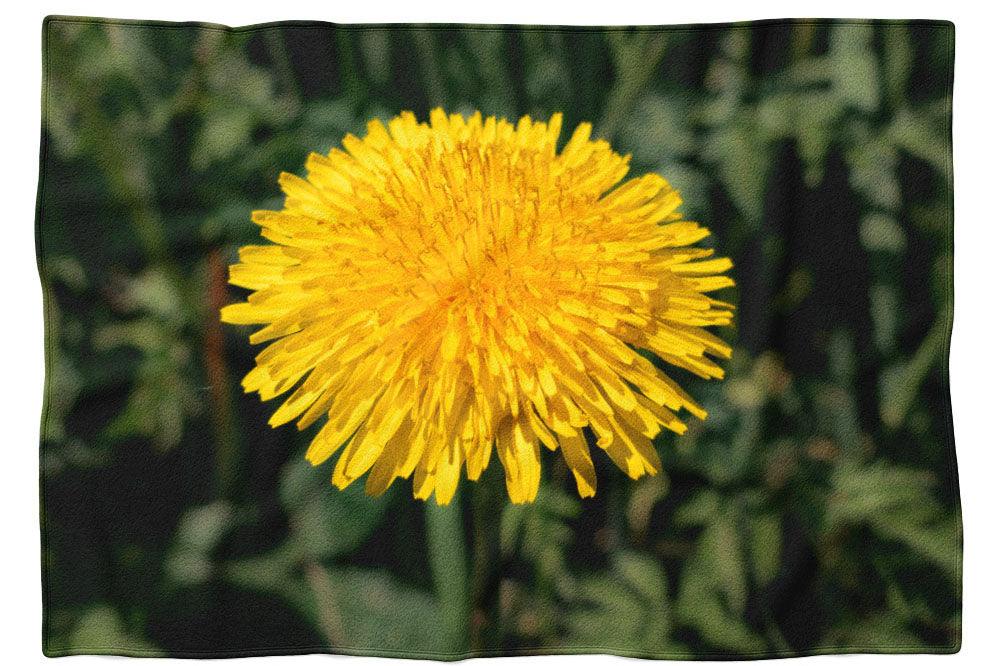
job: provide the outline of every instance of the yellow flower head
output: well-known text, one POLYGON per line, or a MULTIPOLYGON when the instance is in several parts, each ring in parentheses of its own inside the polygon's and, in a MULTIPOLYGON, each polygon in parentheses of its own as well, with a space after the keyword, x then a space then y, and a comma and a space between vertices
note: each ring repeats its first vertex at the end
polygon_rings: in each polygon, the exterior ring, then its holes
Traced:
POLYGON ((269 420, 274 428, 296 419, 300 430, 325 417, 305 456, 316 466, 343 448, 333 471, 333 484, 342 489, 368 471, 367 492, 380 495, 398 477, 413 477, 414 497, 449 503, 463 467, 470 480, 479 478, 496 447, 513 503, 534 500, 541 476, 540 447, 561 452, 583 498, 596 494, 596 475, 590 452, 593 443, 632 479, 661 469, 652 440, 663 427, 682 434, 686 428, 676 414, 683 408, 702 419, 707 413, 639 351, 645 350, 702 378, 721 378, 724 371, 707 356, 729 357, 730 347, 702 327, 730 324, 733 307, 705 294, 734 284, 724 273, 732 263, 692 245, 710 233, 677 213, 682 198, 659 174, 625 180, 629 158, 613 152, 605 140, 590 140, 590 124, 581 124, 559 152, 560 113, 546 123, 523 117, 516 125, 477 113, 467 119, 435 109, 425 124, 406 111, 386 124, 372 120, 363 140, 348 134, 341 149, 308 156, 306 180, 284 172, 279 181, 286 196, 284 211, 255 211, 253 218, 271 244, 242 247, 230 283, 253 290, 246 301, 222 309, 224 322, 267 325, 249 337, 252 344, 269 342, 242 384, 266 401, 295 389, 269 420))

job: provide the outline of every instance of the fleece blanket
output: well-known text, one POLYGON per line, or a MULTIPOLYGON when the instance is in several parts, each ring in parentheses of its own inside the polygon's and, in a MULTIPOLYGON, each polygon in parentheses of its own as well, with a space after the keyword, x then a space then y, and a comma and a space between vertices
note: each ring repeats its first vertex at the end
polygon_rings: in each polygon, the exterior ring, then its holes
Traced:
POLYGON ((758 658, 846 652, 949 653, 961 645, 961 531, 947 364, 952 318, 951 106, 954 28, 937 21, 790 20, 710 25, 607 27, 283 23, 238 27, 52 16, 43 25, 44 71, 37 247, 45 303, 46 383, 40 447, 45 654, 216 657, 320 652, 448 660, 474 656, 597 653, 649 658, 758 658))

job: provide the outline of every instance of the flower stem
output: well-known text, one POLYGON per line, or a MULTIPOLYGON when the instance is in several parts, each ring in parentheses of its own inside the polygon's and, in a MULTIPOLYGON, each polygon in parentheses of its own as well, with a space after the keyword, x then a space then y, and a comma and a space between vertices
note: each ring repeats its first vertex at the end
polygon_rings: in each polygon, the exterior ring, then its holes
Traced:
POLYGON ((230 497, 237 472, 238 450, 237 430, 231 393, 230 373, 226 363, 224 335, 218 313, 227 300, 226 285, 226 268, 220 250, 211 251, 207 259, 207 291, 209 306, 204 325, 203 348, 205 370, 212 404, 211 414, 215 445, 215 457, 220 497, 230 497))
POLYGON ((427 501, 425 512, 430 566, 442 619, 443 629, 447 637, 446 642, 455 653, 468 649, 470 609, 468 594, 465 531, 463 527, 462 505, 460 496, 457 492, 448 505, 442 506, 427 501))
POLYGON ((337 600, 337 594, 331 582, 329 574, 322 565, 314 561, 305 563, 305 576, 308 585, 313 594, 319 626, 331 647, 345 645, 345 639, 342 619, 337 600))

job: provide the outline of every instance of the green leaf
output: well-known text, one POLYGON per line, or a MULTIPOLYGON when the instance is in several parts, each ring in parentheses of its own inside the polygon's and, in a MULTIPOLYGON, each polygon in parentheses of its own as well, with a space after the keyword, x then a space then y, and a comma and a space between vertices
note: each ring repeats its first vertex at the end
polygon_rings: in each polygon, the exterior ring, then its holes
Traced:
POLYGON ((295 567, 300 564, 300 556, 290 542, 286 542, 273 550, 259 555, 225 563, 222 568, 225 579, 234 585, 255 591, 287 597, 290 592, 294 594, 296 579, 295 567))
POLYGON ((880 101, 879 68, 872 42, 874 33, 871 25, 847 24, 836 26, 831 30, 829 58, 831 75, 834 93, 848 105, 866 112, 877 111, 880 101))
POLYGON ((567 643, 571 645, 598 646, 634 653, 661 654, 671 650, 669 604, 666 579, 661 564, 647 555, 632 551, 614 553, 608 574, 585 578, 579 583, 570 610, 565 619, 568 632, 567 643))
POLYGON ((848 645, 882 647, 887 650, 897 650, 902 646, 919 646, 922 642, 907 624, 904 617, 896 613, 885 611, 858 618, 852 614, 841 620, 838 624, 824 639, 824 644, 837 645, 848 645))
POLYGON ((643 96, 638 102, 635 109, 623 124, 620 140, 624 150, 633 154, 636 160, 645 164, 657 164, 667 160, 677 160, 694 152, 696 145, 691 131, 692 125, 688 117, 690 110, 682 98, 656 93, 650 93, 643 96))
POLYGON ((244 107, 220 107, 204 115, 201 128, 196 134, 191 154, 191 165, 197 170, 201 171, 233 155, 249 143, 251 134, 256 124, 253 113, 244 107))
POLYGON ((757 107, 755 124, 764 141, 770 143, 787 138, 792 138, 796 141, 799 153, 805 165, 805 181, 811 186, 816 186, 821 179, 825 160, 828 150, 834 139, 835 124, 843 113, 845 104, 839 97, 825 90, 811 91, 784 91, 765 97, 757 107))
MULTIPOLYGON (((733 502, 725 502, 708 518, 709 522, 698 539, 695 552, 688 560, 682 573, 677 603, 677 616, 680 621, 699 630, 704 640, 713 646, 746 654, 764 647, 763 641, 743 621, 747 595, 747 587, 739 529, 740 517, 733 502)), ((774 564, 768 560, 772 554, 763 551, 760 568, 764 572, 774 564)), ((765 525, 761 532, 761 538, 772 538, 765 525)), ((703 510, 708 506, 705 500, 698 500, 706 505, 698 507, 703 510)))
POLYGON ((941 119, 935 118, 930 109, 924 109, 919 113, 909 108, 902 108, 897 112, 886 131, 888 140, 898 147, 927 162, 935 168, 941 176, 947 177, 951 170, 951 150, 947 127, 941 119))
POLYGON ((755 579, 758 586, 763 585, 775 579, 779 572, 782 540, 781 519, 778 515, 757 513, 751 516, 749 521, 750 537, 750 555, 755 579))
POLYGON ((515 508, 519 505, 508 505, 501 520, 501 547, 511 549, 515 543, 519 553, 534 564, 537 576, 546 581, 557 584, 567 578, 566 549, 573 539, 573 531, 567 522, 579 514, 581 506, 578 499, 570 496, 554 486, 542 485, 535 502, 515 508))
MULTIPOLYGON (((302 571, 310 564, 303 561, 294 544, 290 541, 285 541, 275 549, 263 554, 225 563, 221 567, 223 577, 229 584, 262 594, 281 598, 305 617, 316 618, 316 601, 314 592, 309 585, 302 571)), ((315 568, 320 566, 312 563, 315 568)))
POLYGON ((887 91, 892 105, 901 106, 904 102, 914 59, 914 53, 910 37, 910 25, 892 23, 887 26, 885 40, 886 58, 885 75, 887 91))
POLYGON ((857 137, 853 145, 845 151, 845 157, 850 169, 850 178, 852 189, 863 195, 875 206, 890 212, 898 211, 902 203, 902 190, 897 173, 898 159, 898 152, 886 138, 880 134, 857 137))
POLYGON ((457 652, 441 628, 442 616, 433 596, 399 583, 388 573, 382 570, 338 569, 329 572, 333 602, 343 629, 345 646, 361 648, 376 649, 381 652, 401 651, 449 654, 457 652))
POLYGON ((293 460, 286 466, 280 484, 280 499, 290 515, 292 535, 296 545, 304 555, 320 559, 352 552, 365 540, 382 520, 393 494, 392 489, 381 497, 371 497, 365 494, 363 483, 355 483, 344 490, 339 490, 331 484, 328 470, 314 468, 303 460, 293 460))
POLYGON ((883 538, 906 545, 922 557, 938 565, 944 573, 951 574, 955 572, 960 552, 959 536, 955 518, 933 499, 936 478, 926 471, 910 469, 881 462, 872 463, 865 466, 846 460, 835 469, 831 478, 832 490, 827 510, 827 522, 832 527, 843 525, 867 525, 883 538))
POLYGON ((740 213, 747 219, 747 227, 754 228, 760 223, 763 206, 764 189, 771 161, 770 151, 759 128, 744 113, 731 120, 709 136, 704 147, 703 156, 716 164, 719 176, 740 213))
POLYGON ((887 215, 878 213, 869 213, 862 221, 860 229, 861 243, 870 251, 876 251, 897 254, 903 252, 906 246, 906 234, 896 220, 887 215))
POLYGON ((165 569, 169 578, 178 583, 187 585, 205 582, 210 578, 213 568, 212 550, 216 547, 232 524, 233 512, 231 505, 225 501, 218 501, 213 503, 191 509, 182 516, 172 542, 171 550, 166 556, 165 569))
POLYGON ((886 368, 880 379, 880 411, 883 422, 891 429, 899 428, 910 411, 929 372, 945 361, 943 355, 947 349, 951 324, 949 311, 942 311, 933 327, 927 334, 914 355, 904 363, 886 368))
POLYGON ((101 605, 90 609, 83 614, 73 629, 69 643, 73 651, 96 653, 121 650, 142 654, 146 656, 165 656, 150 643, 131 634, 124 626, 115 610, 109 606, 101 605))
POLYGON ((885 284, 873 284, 870 290, 870 307, 873 325, 873 335, 877 348, 884 354, 890 354, 895 348, 896 342, 901 320, 904 314, 901 308, 899 293, 895 287, 885 284))
POLYGON ((674 523, 681 527, 687 527, 703 525, 709 522, 716 516, 719 509, 720 498, 715 491, 708 489, 698 491, 678 508, 674 517, 674 523))

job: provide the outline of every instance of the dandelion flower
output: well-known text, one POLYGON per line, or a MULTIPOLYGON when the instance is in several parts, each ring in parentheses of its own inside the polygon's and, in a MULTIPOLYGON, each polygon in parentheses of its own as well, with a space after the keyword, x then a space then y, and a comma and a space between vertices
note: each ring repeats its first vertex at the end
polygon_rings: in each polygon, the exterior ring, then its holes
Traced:
POLYGON ((732 263, 694 245, 710 232, 677 212, 682 199, 661 175, 649 174, 626 180, 629 157, 614 153, 606 141, 590 139, 591 125, 581 123, 559 151, 560 113, 543 123, 524 116, 516 125, 494 117, 448 115, 436 108, 426 124, 407 111, 385 124, 372 119, 363 138, 347 135, 342 148, 308 156, 305 179, 284 172, 279 181, 286 197, 283 211, 256 211, 252 218, 270 244, 242 247, 230 283, 253 291, 246 301, 224 307, 221 319, 232 324, 265 326, 250 336, 250 343, 268 343, 242 385, 266 401, 292 391, 268 422, 274 428, 295 420, 300 430, 322 420, 305 456, 315 466, 339 452, 331 482, 341 489, 367 473, 366 491, 380 495, 397 477, 413 479, 413 496, 446 504, 453 498, 463 467, 469 480, 478 480, 496 448, 512 502, 532 502, 540 485, 542 448, 561 453, 582 497, 595 495, 597 482, 590 451, 600 449, 633 480, 662 468, 651 440, 664 428, 683 434, 682 409, 702 419, 707 413, 651 360, 653 356, 702 378, 723 378, 723 371, 710 357, 729 358, 731 348, 704 328, 731 323, 732 306, 706 294, 734 284, 724 273, 732 263))

